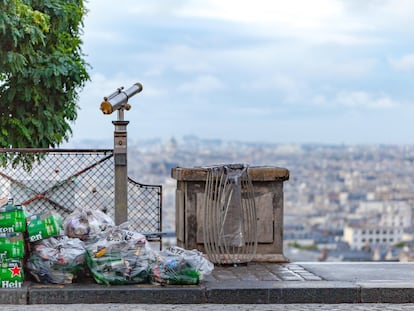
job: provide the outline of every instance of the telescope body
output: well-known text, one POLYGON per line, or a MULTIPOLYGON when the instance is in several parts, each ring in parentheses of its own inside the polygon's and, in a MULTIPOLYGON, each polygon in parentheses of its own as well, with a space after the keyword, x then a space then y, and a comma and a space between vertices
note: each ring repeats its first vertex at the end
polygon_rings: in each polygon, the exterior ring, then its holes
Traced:
POLYGON ((124 87, 120 88, 112 94, 107 97, 104 97, 104 101, 101 104, 101 109, 104 114, 111 114, 113 111, 122 109, 123 108, 128 110, 132 107, 128 103, 128 99, 133 96, 142 91, 143 87, 140 83, 136 83, 124 91, 123 88, 124 87))

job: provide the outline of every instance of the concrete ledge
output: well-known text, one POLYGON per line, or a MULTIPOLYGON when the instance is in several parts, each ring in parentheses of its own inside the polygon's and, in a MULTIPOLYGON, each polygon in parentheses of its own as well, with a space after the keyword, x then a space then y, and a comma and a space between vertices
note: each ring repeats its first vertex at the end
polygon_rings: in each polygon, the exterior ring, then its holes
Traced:
POLYGON ((327 304, 350 303, 360 303, 360 288, 354 284, 347 282, 339 282, 317 281, 315 282, 290 282, 286 284, 277 284, 276 288, 272 288, 270 291, 269 303, 279 303, 283 304, 300 303, 320 303, 327 304))
POLYGON ((349 303, 360 303, 360 287, 348 282, 327 282, 323 281, 311 282, 261 282, 260 286, 251 287, 247 281, 245 285, 235 281, 217 284, 207 287, 207 303, 244 304, 281 304, 304 303, 322 303, 326 304, 349 303))
POLYGON ((0 288, 0 303, 3 304, 27 304, 28 302, 28 284, 24 283, 21 288, 0 288))
POLYGON ((263 281, 258 283, 250 281, 227 280, 220 282, 206 283, 206 295, 208 303, 221 304, 262 304, 269 303, 269 290, 273 287, 276 282, 263 281))
POLYGON ((366 303, 414 303, 414 283, 405 283, 401 282, 391 283, 383 284, 385 283, 374 282, 376 283, 363 283, 359 284, 361 287, 361 302, 366 303))
POLYGON ((256 282, 229 280, 224 282, 204 283, 198 286, 176 286, 128 285, 110 286, 91 284, 47 285, 32 284, 26 285, 20 289, 0 289, 1 304, 85 304, 120 303, 127 304, 203 304, 207 303, 216 304, 283 304, 306 303, 334 304, 347 303, 414 303, 414 284, 396 284, 392 287, 388 284, 354 284, 350 282, 326 281, 283 281, 279 282, 267 281, 256 282))
POLYGON ((219 266, 198 286, 177 286, 173 285, 161 286, 148 284, 108 286, 96 284, 92 279, 86 279, 84 283, 61 285, 43 285, 24 281, 22 288, 8 288, 0 289, 0 304, 96 304, 111 303, 134 304, 304 304, 312 303, 321 304, 360 303, 414 303, 414 263, 407 264, 389 263, 312 263, 305 262, 281 264, 258 263, 242 266, 219 266))
POLYGON ((176 303, 187 304, 199 304, 205 302, 204 295, 204 289, 199 286, 162 286, 140 285, 127 285, 109 286, 94 284, 83 284, 81 285, 73 284, 67 285, 46 286, 36 285, 29 286, 29 304, 85 304, 108 303, 139 304, 137 303, 148 304, 172 304, 176 303))

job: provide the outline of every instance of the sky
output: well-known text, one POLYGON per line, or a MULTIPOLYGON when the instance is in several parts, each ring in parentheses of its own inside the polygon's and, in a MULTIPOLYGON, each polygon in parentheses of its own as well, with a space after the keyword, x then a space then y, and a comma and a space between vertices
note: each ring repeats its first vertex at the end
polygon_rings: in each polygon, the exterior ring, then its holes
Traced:
POLYGON ((192 135, 207 139, 236 140, 250 142, 346 144, 414 144, 414 17, 414 1, 410 0, 236 0, 164 0, 154 1, 132 0, 89 0, 86 4, 89 11, 84 20, 82 49, 89 64, 91 79, 80 92, 78 118, 72 126, 73 136, 70 142, 93 139, 108 141, 111 148, 114 129, 112 122, 117 119, 117 113, 103 115, 99 108, 103 98, 122 86, 128 88, 137 82, 143 84, 143 91, 129 99, 131 109, 123 114, 128 122, 128 139, 136 141, 157 138, 167 140, 192 135))

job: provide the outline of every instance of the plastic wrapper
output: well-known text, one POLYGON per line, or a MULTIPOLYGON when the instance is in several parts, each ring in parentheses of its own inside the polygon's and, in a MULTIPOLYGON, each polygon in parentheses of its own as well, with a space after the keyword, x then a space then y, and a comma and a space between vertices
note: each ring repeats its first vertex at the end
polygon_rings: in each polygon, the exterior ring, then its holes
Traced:
POLYGON ((213 271, 214 267, 213 263, 207 260, 202 253, 196 250, 188 250, 178 247, 172 247, 158 252, 152 269, 151 280, 157 283, 164 284, 197 285, 202 279, 213 271))
POLYGON ((41 240, 32 244, 32 250, 27 262, 26 268, 31 274, 37 282, 43 283, 64 284, 72 283, 73 281, 78 275, 83 274, 85 266, 85 258, 86 252, 84 242, 76 238, 70 238, 66 236, 59 236, 41 240))
POLYGON ((70 214, 65 220, 64 225, 65 234, 70 237, 74 238, 78 238, 84 241, 86 241, 90 238, 95 236, 106 230, 107 226, 115 226, 114 222, 110 216, 99 210, 85 209, 81 209, 70 214))
POLYGON ((87 264, 96 282, 100 284, 114 285, 148 283, 151 265, 154 260, 154 254, 145 237, 141 234, 118 227, 111 227, 86 243, 87 255, 87 264))

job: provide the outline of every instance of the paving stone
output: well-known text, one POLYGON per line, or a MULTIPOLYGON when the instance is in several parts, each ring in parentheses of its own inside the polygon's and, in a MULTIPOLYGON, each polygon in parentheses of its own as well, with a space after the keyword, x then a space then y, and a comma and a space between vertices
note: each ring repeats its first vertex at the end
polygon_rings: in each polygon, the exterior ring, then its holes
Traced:
POLYGON ((76 311, 80 310, 97 311, 132 311, 169 311, 173 310, 188 311, 214 311, 218 310, 225 311, 284 311, 288 310, 301 311, 364 311, 368 310, 373 311, 410 311, 414 310, 414 304, 249 304, 245 305, 241 304, 155 304, 95 304, 81 305, 77 304, 71 305, 58 305, 13 305, 13 307, 0 305, 0 311, 42 311, 46 310, 61 311, 76 311))

